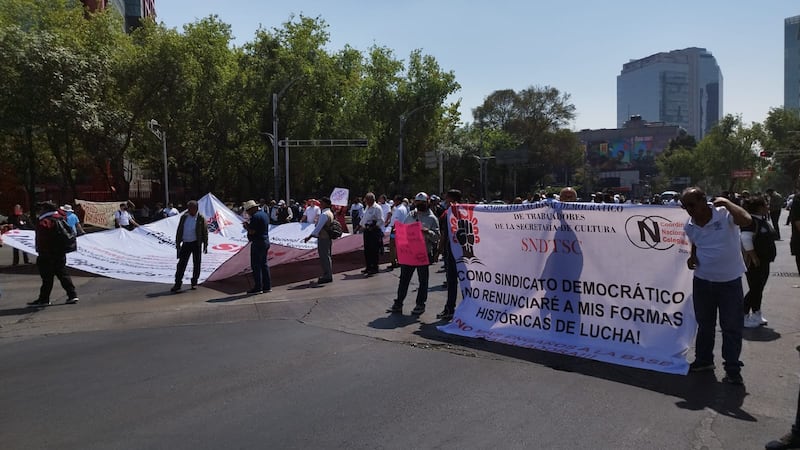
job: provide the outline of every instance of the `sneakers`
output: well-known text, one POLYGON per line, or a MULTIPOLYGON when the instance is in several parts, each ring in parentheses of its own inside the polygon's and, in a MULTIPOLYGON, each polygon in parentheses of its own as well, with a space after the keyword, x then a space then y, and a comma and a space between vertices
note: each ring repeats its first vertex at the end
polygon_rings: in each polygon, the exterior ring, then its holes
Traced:
POLYGON ((689 372, 694 372, 713 371, 716 367, 713 362, 707 363, 699 361, 693 361, 689 366, 689 372))
POLYGON ((416 305, 414 309, 411 312, 411 314, 417 316, 422 315, 425 311, 425 305, 416 305))
POLYGON ((740 373, 728 373, 723 377, 722 381, 725 383, 736 385, 742 385, 744 384, 743 379, 740 373))
POLYGON ((443 311, 438 314, 437 314, 436 318, 441 320, 444 321, 450 321, 453 319, 454 315, 453 311, 443 310, 443 311))
POLYGON ((263 291, 259 289, 252 289, 245 292, 248 294, 254 295, 261 294, 262 294, 263 291))
POLYGON ((34 300, 36 301, 28 302, 27 304, 28 306, 41 307, 48 306, 52 304, 49 300, 34 300))
POLYGON ((764 319, 760 311, 756 311, 746 315, 744 319, 744 328, 756 328, 767 325, 768 321, 764 319))
POLYGON ((79 298, 77 297, 73 297, 66 300, 66 304, 75 304, 79 302, 79 298))
POLYGON ((765 448, 768 450, 783 450, 800 448, 800 435, 796 434, 792 432, 789 432, 778 440, 774 440, 766 444, 765 448))

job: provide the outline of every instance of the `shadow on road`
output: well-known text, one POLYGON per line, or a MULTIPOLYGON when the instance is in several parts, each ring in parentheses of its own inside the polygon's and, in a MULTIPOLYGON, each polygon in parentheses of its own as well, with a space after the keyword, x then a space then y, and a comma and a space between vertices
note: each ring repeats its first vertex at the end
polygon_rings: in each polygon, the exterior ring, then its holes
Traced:
POLYGON ((775 331, 771 328, 765 327, 761 327, 757 328, 743 328, 743 339, 748 341, 763 342, 769 342, 777 340, 781 338, 781 334, 775 331))
POLYGON ((391 329, 402 328, 420 321, 417 316, 409 316, 398 314, 390 314, 389 316, 376 319, 368 323, 368 326, 375 329, 384 329, 386 330, 391 329))
POLYGON ((441 323, 422 324, 416 334, 424 338, 480 351, 488 352, 549 367, 556 370, 577 373, 637 387, 683 399, 675 404, 682 409, 697 410, 708 408, 727 416, 741 420, 755 422, 756 418, 742 409, 743 401, 747 394, 744 386, 736 386, 717 381, 714 372, 694 373, 684 376, 664 373, 617 365, 564 355, 508 345, 485 340, 449 335, 438 330, 437 326, 445 324, 441 323))
POLYGON ((0 316, 7 316, 24 315, 34 313, 36 313, 40 311, 45 308, 36 308, 31 307, 27 308, 12 308, 8 309, 0 310, 0 316))
POLYGON ((252 294, 242 293, 244 294, 233 295, 231 296, 214 299, 210 299, 205 302, 209 303, 223 303, 230 302, 250 297, 252 296, 252 294))

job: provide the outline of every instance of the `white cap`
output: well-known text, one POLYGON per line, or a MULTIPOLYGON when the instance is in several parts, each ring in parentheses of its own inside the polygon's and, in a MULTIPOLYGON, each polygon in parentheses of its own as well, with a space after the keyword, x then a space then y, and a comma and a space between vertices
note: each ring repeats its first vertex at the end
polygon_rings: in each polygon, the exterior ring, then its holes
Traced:
POLYGON ((416 201, 420 201, 427 202, 428 200, 428 195, 424 192, 420 192, 418 193, 417 193, 414 200, 416 201))

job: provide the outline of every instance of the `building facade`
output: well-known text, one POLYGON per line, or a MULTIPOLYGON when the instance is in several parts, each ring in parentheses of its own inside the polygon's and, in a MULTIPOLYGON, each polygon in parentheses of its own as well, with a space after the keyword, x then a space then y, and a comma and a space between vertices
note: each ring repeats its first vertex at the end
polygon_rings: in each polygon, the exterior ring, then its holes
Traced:
POLYGON ((784 108, 796 110, 800 110, 800 16, 796 16, 785 19, 784 30, 785 37, 784 52, 784 108))
POLYGON ((669 146, 670 141, 686 133, 684 129, 676 125, 669 125, 662 122, 651 123, 638 116, 633 116, 618 129, 589 129, 578 131, 577 136, 585 151, 587 168, 597 180, 596 185, 586 187, 595 190, 612 190, 625 193, 630 197, 647 197, 652 193, 648 192, 650 180, 657 172, 654 158, 669 146))
POLYGON ((124 31, 129 32, 140 26, 142 18, 156 18, 155 4, 155 0, 82 0, 82 3, 91 11, 104 10, 102 9, 111 8, 119 13, 124 18, 124 31))
POLYGON ((722 73, 713 55, 704 48, 691 47, 685 49, 659 53, 626 63, 617 79, 617 126, 622 127, 631 116, 639 116, 647 122, 660 122, 681 127, 699 141, 722 117, 723 105, 722 93, 723 85, 722 73))

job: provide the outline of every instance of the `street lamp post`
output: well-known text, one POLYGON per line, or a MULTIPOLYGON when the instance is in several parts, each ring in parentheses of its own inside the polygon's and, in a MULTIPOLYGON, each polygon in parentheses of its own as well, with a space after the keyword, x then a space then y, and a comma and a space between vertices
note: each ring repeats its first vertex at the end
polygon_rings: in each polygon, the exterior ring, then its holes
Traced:
POLYGON ((416 112, 424 108, 431 106, 430 104, 426 104, 413 109, 404 113, 400 117, 399 140, 399 182, 402 186, 403 178, 403 132, 405 124, 409 117, 416 112))
POLYGON ((155 119, 151 119, 148 123, 148 129, 161 141, 163 150, 163 162, 164 182, 165 202, 164 207, 168 206, 170 202, 169 197, 168 171, 167 148, 166 132, 155 119))
MULTIPOLYGON (((292 86, 297 81, 303 77, 299 76, 293 79, 288 83, 277 93, 272 93, 272 106, 273 128, 272 138, 273 150, 273 167, 274 189, 274 195, 279 198, 279 187, 280 189, 278 154, 280 146, 280 141, 278 133, 278 102, 288 88, 292 86)), ((288 187, 288 159, 287 161, 286 175, 287 179, 287 185, 288 187)), ((289 202, 289 193, 287 188, 286 197, 285 201, 289 202)))

